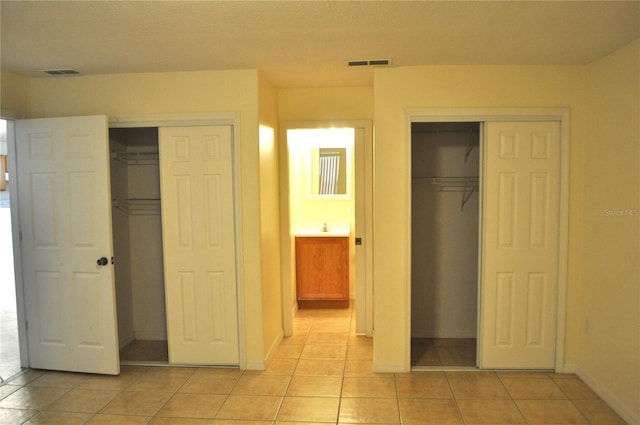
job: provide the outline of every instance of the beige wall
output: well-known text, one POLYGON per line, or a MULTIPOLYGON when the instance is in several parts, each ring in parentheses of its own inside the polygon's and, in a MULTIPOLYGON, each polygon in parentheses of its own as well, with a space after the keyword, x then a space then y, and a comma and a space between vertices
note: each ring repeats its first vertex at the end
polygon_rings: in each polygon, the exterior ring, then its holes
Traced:
MULTIPOLYGON (((405 68, 380 68, 376 70, 374 86, 375 109, 374 212, 375 247, 374 252, 374 366, 380 370, 404 370, 408 368, 409 331, 406 319, 408 315, 409 246, 410 236, 406 230, 410 218, 408 177, 409 153, 405 112, 407 108, 510 108, 567 107, 571 109, 571 150, 571 182, 578 182, 582 173, 580 159, 585 137, 584 71, 581 67, 535 66, 430 66, 405 68)), ((571 185, 570 201, 571 215, 569 251, 568 318, 565 359, 566 363, 575 363, 577 359, 577 338, 575 331, 578 285, 576 274, 580 259, 576 252, 577 240, 572 236, 581 232, 579 200, 580 192, 571 185)))
POLYGON ((273 86, 263 78, 259 78, 259 137, 260 159, 260 207, 262 294, 262 309, 264 341, 264 351, 268 358, 283 336, 282 317, 282 291, 280 265, 280 210, 279 187, 279 156, 277 140, 278 130, 277 92, 273 86))
POLYGON ((30 82, 29 78, 23 76, 0 68, 0 115, 5 118, 22 118, 28 116, 30 111, 30 82))
POLYGON ((336 87, 332 88, 304 88, 278 89, 279 120, 284 121, 321 121, 344 120, 371 120, 373 116, 373 87, 336 87))
POLYGON ((240 116, 239 133, 240 137, 242 226, 243 237, 241 243, 243 268, 241 272, 244 284, 244 295, 246 360, 249 367, 260 367, 264 362, 264 330, 262 312, 263 301, 262 296, 260 202, 260 156, 258 139, 258 72, 254 70, 235 71, 211 71, 168 73, 127 74, 31 79, 31 117, 49 117, 105 114, 111 117, 151 114, 237 112, 240 116))
POLYGON ((582 228, 584 232, 582 245, 580 291, 580 314, 578 318, 580 333, 578 372, 588 382, 606 390, 607 401, 626 412, 627 419, 640 424, 640 149, 640 40, 587 67, 589 94, 587 102, 588 121, 584 153, 582 159, 584 172, 579 182, 583 187, 584 195, 582 228))

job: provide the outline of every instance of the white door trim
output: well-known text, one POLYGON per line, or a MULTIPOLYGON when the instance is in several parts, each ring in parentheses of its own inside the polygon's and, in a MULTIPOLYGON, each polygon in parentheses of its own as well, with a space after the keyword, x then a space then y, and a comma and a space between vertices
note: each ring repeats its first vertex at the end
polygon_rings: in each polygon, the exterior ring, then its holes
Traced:
MULTIPOLYGON (((411 124, 415 122, 438 122, 471 121, 481 122, 492 121, 559 121, 561 125, 560 146, 560 220, 558 248, 559 265, 558 274, 556 354, 555 359, 555 372, 564 372, 566 367, 565 362, 566 295, 567 289, 568 261, 569 203, 569 168, 570 138, 570 112, 568 108, 487 108, 453 109, 412 109, 405 109, 405 132, 407 140, 405 144, 405 162, 406 176, 405 187, 411 187, 411 124)), ((405 288, 404 309, 407 313, 405 317, 405 331, 404 336, 406 347, 410 347, 411 329, 411 252, 411 221, 410 217, 411 205, 411 192, 409 189, 405 203, 405 213, 408 217, 404 231, 408 241, 405 247, 405 257, 407 261, 407 278, 404 283, 405 288)), ((405 351, 405 370, 411 369, 410 349, 405 351)), ((482 284, 479 293, 479 302, 481 302, 482 284)), ((477 336, 482 339, 482 334, 477 336)))
POLYGON ((236 265, 238 312, 239 368, 245 370, 247 365, 246 346, 245 340, 246 330, 244 296, 243 263, 243 254, 242 201, 241 197, 242 189, 240 170, 241 164, 240 114, 235 112, 221 112, 217 113, 205 113, 130 115, 109 117, 109 128, 153 127, 182 126, 231 125, 233 129, 232 137, 234 208, 236 248, 236 265))
MULTIPOLYGON (((364 128, 365 133, 364 148, 365 161, 370 160, 369 166, 373 165, 373 126, 370 120, 345 120, 343 121, 286 121, 280 122, 279 129, 280 152, 279 156, 280 166, 281 193, 280 197, 281 235, 281 259, 283 322, 284 336, 290 336, 293 332, 293 315, 296 309, 292 310, 290 301, 293 296, 293 286, 292 259, 293 251, 291 245, 289 205, 289 159, 286 134, 288 129, 313 129, 337 127, 358 128, 364 128)), ((361 315, 357 320, 364 320, 364 326, 367 337, 373 336, 373 267, 372 263, 374 242, 372 213, 373 209, 372 189, 373 183, 373 169, 366 169, 365 174, 370 180, 366 176, 364 181, 366 201, 365 231, 359 234, 365 241, 364 245, 366 262, 365 273, 367 277, 364 288, 356 287, 356 300, 362 300, 365 306, 363 318, 361 315)))

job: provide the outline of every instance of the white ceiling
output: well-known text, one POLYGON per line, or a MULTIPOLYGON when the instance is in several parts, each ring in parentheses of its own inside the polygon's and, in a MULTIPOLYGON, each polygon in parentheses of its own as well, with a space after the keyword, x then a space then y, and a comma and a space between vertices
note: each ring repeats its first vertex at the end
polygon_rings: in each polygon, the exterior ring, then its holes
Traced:
POLYGON ((0 63, 3 68, 29 76, 45 76, 41 70, 57 68, 73 68, 84 74, 201 70, 260 69, 278 87, 313 87, 372 84, 372 68, 347 68, 344 60, 391 58, 394 66, 445 64, 584 64, 598 59, 640 37, 640 1, 261 1, 22 1, 0 0, 1 38, 0 63))

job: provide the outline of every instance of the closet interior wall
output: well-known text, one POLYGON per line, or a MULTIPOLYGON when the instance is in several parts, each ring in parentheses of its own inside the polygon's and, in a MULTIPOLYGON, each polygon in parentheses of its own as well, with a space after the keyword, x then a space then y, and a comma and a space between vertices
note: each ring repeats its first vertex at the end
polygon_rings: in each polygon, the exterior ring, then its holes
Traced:
POLYGON ((476 338, 477 330, 478 238, 479 197, 477 191, 479 170, 479 123, 413 123, 412 128, 412 240, 411 299, 412 307, 411 328, 412 338, 476 338), (460 177, 470 177, 469 182, 465 183, 466 179, 456 179, 460 177))
POLYGON ((113 227, 114 260, 119 339, 120 349, 133 341, 167 341, 167 333, 163 264, 163 252, 160 201, 160 188, 158 150, 158 128, 114 128, 109 131, 111 158, 111 192, 113 203, 112 223, 113 227))

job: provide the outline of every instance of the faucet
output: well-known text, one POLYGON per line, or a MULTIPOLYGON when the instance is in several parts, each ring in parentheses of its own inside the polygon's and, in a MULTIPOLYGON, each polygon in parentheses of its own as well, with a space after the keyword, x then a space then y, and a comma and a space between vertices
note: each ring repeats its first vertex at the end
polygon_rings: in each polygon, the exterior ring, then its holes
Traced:
POLYGON ((328 232, 329 228, 328 230, 327 222, 325 221, 321 230, 323 232, 328 232))

